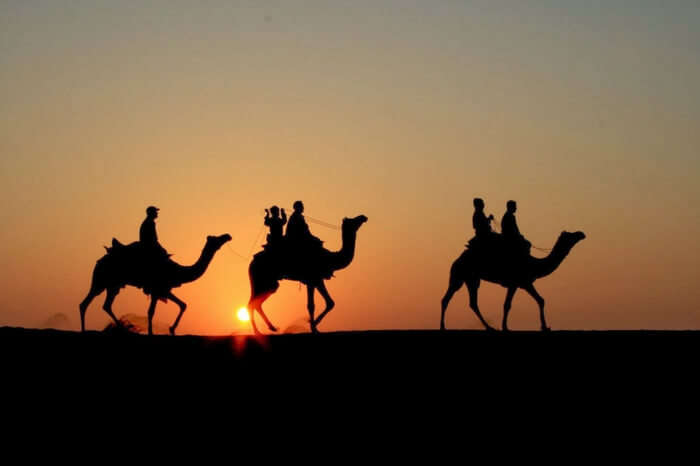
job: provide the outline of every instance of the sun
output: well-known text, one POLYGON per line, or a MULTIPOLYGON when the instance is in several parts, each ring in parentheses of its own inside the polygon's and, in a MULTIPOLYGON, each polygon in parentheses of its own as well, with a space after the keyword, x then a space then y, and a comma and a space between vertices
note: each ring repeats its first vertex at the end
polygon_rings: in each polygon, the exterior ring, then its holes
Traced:
POLYGON ((246 322, 250 320, 250 315, 246 307, 242 307, 237 311, 236 315, 239 321, 246 322))

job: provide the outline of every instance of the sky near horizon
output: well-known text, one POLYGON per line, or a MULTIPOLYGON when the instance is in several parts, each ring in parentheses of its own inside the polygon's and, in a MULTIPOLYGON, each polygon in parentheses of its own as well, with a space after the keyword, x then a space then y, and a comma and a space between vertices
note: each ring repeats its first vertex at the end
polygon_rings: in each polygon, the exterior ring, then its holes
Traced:
MULTIPOLYGON (((408 1, 36 1, 0 2, 0 256, 0 325, 39 327, 57 314, 67 314, 70 328, 79 329, 78 305, 88 290, 92 269, 112 237, 135 242, 148 204, 161 208, 157 225, 160 242, 183 265, 196 261, 207 235, 230 233, 234 240, 219 251, 204 276, 173 291, 189 305, 178 333, 219 334, 250 331, 234 314, 250 297, 246 256, 260 249, 264 208, 304 200, 307 215, 338 225, 344 216, 368 215, 369 220, 359 231, 355 261, 326 284, 337 305, 318 328, 322 331, 437 327, 450 266, 471 236, 472 197, 484 197, 487 211, 501 219, 507 199, 517 199, 519 228, 535 246, 550 248, 561 231, 584 231, 587 236, 552 275, 536 282, 553 329, 700 329, 700 4, 696 1, 408 1)), ((294 282, 286 282, 263 306, 273 323, 290 332, 304 328, 306 293, 294 282)), ((512 329, 539 329, 537 304, 522 291, 516 294, 509 321, 512 329)), ((447 313, 447 328, 481 328, 462 289, 453 299, 447 313)), ((486 319, 500 326, 505 289, 482 282, 479 304, 486 319)), ((127 287, 115 300, 114 313, 145 315, 148 302, 142 291, 127 287)), ((108 322, 99 296, 88 309, 87 328, 100 329, 108 322)), ((332 249, 340 248, 340 233, 312 223, 310 229, 332 249)), ((160 303, 155 321, 172 324, 178 307, 160 303)))

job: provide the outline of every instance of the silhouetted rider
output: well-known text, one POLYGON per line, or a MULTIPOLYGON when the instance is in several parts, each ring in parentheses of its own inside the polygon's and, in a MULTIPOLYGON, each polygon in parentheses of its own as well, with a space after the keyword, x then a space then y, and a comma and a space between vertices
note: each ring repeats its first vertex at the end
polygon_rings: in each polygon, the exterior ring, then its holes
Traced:
POLYGON ((310 246, 319 246, 323 243, 320 239, 311 234, 311 233, 303 215, 304 207, 303 203, 300 201, 296 201, 293 205, 294 211, 289 218, 286 231, 286 238, 290 243, 303 248, 310 246))
POLYGON ((139 233, 139 240, 146 251, 151 253, 155 256, 161 255, 167 257, 168 255, 167 251, 159 244, 156 229, 155 220, 158 216, 159 208, 150 205, 146 210, 147 218, 142 222, 139 233))
POLYGON ((507 203, 507 212, 503 215, 501 223, 501 231, 504 236, 504 238, 509 239, 519 238, 521 234, 517 225, 514 213, 515 213, 517 209, 517 205, 515 201, 509 200, 507 203))
POLYGON ((487 236, 492 233, 490 222, 494 219, 493 215, 485 216, 484 211, 485 206, 484 201, 480 198, 475 198, 473 201, 475 211, 473 215, 473 226, 475 230, 477 237, 482 237, 487 236))
POLYGON ((507 203, 507 212, 502 216, 501 227, 503 238, 507 245, 519 252, 525 252, 529 253, 531 243, 525 239, 520 232, 514 215, 517 209, 516 201, 510 200, 507 203))
POLYGON ((268 244, 278 243, 283 237, 283 227, 287 222, 287 217, 284 208, 281 211, 281 218, 279 214, 281 210, 276 206, 272 206, 269 210, 265 209, 266 214, 264 220, 264 224, 269 227, 270 231, 267 237, 268 244))

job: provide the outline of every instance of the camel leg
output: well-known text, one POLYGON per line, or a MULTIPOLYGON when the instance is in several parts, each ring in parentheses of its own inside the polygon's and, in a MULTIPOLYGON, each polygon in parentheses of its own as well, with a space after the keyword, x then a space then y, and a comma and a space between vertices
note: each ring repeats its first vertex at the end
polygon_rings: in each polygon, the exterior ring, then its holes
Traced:
POLYGON ((504 310, 502 330, 504 331, 508 331, 507 322, 508 314, 511 308, 513 297, 517 290, 517 286, 508 288, 506 298, 504 304, 504 310))
POLYGON ((253 329, 256 334, 260 334, 255 323, 254 318, 255 311, 257 311, 262 317, 268 327, 270 331, 275 332, 278 330, 270 321, 267 317, 262 308, 262 304, 272 293, 272 292, 257 296, 254 300, 249 301, 249 306, 251 322, 253 329))
POLYGON ((156 297, 157 296, 151 295, 151 301, 149 305, 147 316, 148 316, 148 335, 152 335, 153 334, 152 329, 152 322, 155 312, 155 310, 158 298, 156 297))
POLYGON ((261 333, 258 329, 255 322, 255 314, 257 310, 257 305, 251 305, 251 303, 249 303, 248 307, 250 315, 250 319, 252 327, 253 330, 256 335, 260 335, 261 333))
POLYGON ((462 287, 463 281, 460 280, 451 273, 448 288, 442 300, 441 305, 441 309, 440 330, 445 330, 445 316, 446 310, 450 301, 454 294, 462 287))
POLYGON ((466 282, 469 293, 469 298, 470 306, 487 330, 496 330, 488 324, 483 317, 480 312, 478 305, 478 289, 480 284, 479 279, 474 279, 466 282))
POLYGON ((312 284, 307 284, 307 308, 309 315, 310 328, 312 333, 317 333, 315 318, 314 319, 315 307, 314 294, 315 288, 312 284))
POLYGON ((539 294, 532 283, 529 285, 522 288, 529 293, 533 297, 537 303, 539 307, 540 312, 541 328, 542 331, 549 331, 550 329, 546 323, 544 309, 545 301, 539 294))
POLYGON ((95 297, 99 295, 104 289, 98 291, 98 290, 91 288, 86 297, 79 305, 81 322, 81 332, 85 332, 85 316, 87 309, 89 305, 95 297))
POLYGON ((121 326, 121 323, 116 317, 112 311, 112 305, 119 291, 119 288, 111 288, 107 290, 107 295, 103 307, 104 311, 112 318, 117 326, 121 326))
POLYGON ((334 307, 335 303, 329 294, 323 280, 321 280, 317 287, 318 291, 324 299, 326 303, 326 307, 322 313, 318 317, 314 323, 314 329, 321 321, 334 307))
POLYGON ((277 332, 278 329, 271 322, 263 311, 261 304, 257 309, 270 331, 275 332, 277 332))
POLYGON ((183 314, 188 305, 174 295, 174 294, 170 293, 166 297, 174 302, 180 307, 180 311, 173 325, 169 329, 171 335, 175 336, 175 331, 183 314))

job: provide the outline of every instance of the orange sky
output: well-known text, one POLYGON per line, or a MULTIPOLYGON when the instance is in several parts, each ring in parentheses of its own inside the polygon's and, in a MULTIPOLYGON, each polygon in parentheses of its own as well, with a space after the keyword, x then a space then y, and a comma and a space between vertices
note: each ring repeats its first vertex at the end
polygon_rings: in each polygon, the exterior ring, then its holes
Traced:
MULTIPOLYGON (((661 9, 643 0, 632 10, 619 0, 596 6, 564 1, 536 4, 476 2, 351 2, 153 2, 139 7, 92 1, 0 5, 0 175, 1 213, 0 325, 42 326, 55 313, 66 313, 72 328, 79 328, 78 304, 88 290, 92 268, 113 236, 124 242, 136 241, 146 205, 161 207, 158 229, 161 242, 181 264, 195 261, 208 234, 231 233, 233 250, 248 255, 261 228, 265 207, 304 200, 307 215, 337 224, 343 216, 367 215, 370 221, 359 231, 356 261, 327 284, 337 304, 319 330, 406 328, 437 328, 450 265, 471 235, 472 197, 484 197, 487 211, 501 218, 507 199, 517 199, 519 229, 537 246, 549 248, 562 229, 588 234, 556 273, 535 283, 547 302, 547 318, 554 329, 700 328, 700 214, 700 133, 700 10, 695 2, 676 2, 661 9)), ((180 333, 222 334, 248 330, 234 320, 234 312, 249 299, 247 264, 224 246, 201 279, 174 291, 190 306, 180 325, 180 333)), ((264 306, 269 317, 282 328, 295 327, 306 317, 305 292, 292 282, 286 282, 264 306)), ((519 291, 509 320, 512 329, 538 329, 537 304, 519 291)), ((463 290, 452 300, 447 317, 448 328, 479 328, 463 290)), ((499 324, 505 289, 486 283, 480 289, 481 309, 487 319, 499 324)), ((140 290, 126 289, 116 298, 114 312, 145 314, 148 301, 140 290)), ((99 297, 88 310, 87 327, 96 330, 107 323, 99 297)), ((340 233, 310 224, 331 250, 340 247, 340 233)), ((169 324, 177 316, 177 306, 160 304, 155 319, 169 324)))

